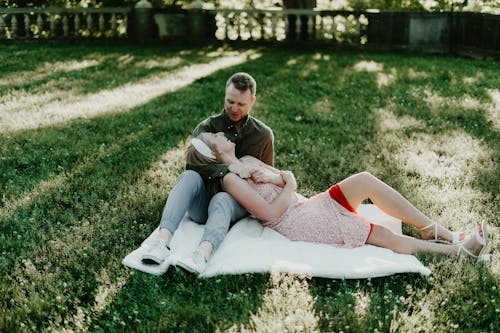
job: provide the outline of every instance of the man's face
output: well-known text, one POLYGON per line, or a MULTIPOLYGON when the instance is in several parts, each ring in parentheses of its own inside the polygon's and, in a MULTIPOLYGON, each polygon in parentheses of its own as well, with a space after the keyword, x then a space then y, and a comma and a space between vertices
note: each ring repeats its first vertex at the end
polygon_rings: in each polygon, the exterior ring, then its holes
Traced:
POLYGON ((227 116, 234 122, 238 122, 248 115, 249 112, 254 103, 256 98, 254 97, 249 89, 243 92, 235 88, 233 84, 231 84, 226 88, 224 108, 227 116))

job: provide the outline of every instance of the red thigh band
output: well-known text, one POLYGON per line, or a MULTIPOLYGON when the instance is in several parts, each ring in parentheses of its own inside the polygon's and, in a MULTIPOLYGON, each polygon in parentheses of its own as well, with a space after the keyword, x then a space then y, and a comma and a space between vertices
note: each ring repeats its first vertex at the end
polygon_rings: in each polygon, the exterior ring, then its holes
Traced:
POLYGON ((336 201, 345 208, 350 211, 356 213, 356 211, 349 203, 342 192, 339 185, 335 184, 336 185, 331 186, 328 191, 332 199, 336 201))

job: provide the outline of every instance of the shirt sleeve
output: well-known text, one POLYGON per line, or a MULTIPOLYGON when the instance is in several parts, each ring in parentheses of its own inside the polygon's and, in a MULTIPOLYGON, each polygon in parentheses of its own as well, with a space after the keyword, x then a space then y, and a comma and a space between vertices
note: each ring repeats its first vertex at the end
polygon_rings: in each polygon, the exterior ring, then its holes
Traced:
POLYGON ((207 132, 212 132, 211 127, 208 120, 205 120, 197 125, 195 129, 193 131, 192 136, 195 137, 202 133, 207 132))
POLYGON ((269 136, 268 136, 263 148, 261 157, 261 161, 262 161, 267 164, 274 167, 274 137, 272 131, 269 136))

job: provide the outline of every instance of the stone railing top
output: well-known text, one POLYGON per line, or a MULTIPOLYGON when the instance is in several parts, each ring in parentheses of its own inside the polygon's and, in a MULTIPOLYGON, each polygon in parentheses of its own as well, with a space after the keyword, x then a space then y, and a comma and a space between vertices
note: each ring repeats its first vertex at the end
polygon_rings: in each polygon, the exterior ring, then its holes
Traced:
POLYGON ((40 13, 56 13, 54 14, 63 13, 128 13, 133 9, 129 7, 113 7, 91 8, 76 8, 54 7, 47 7, 45 8, 0 8, 0 14, 11 14, 40 13))

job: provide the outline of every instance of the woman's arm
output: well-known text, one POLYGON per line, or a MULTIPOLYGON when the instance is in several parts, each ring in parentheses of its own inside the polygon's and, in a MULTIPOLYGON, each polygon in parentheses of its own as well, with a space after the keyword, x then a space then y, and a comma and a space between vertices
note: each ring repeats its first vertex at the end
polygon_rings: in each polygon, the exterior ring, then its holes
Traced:
POLYGON ((247 181, 243 180, 235 174, 229 172, 223 179, 224 190, 231 195, 239 203, 252 214, 260 219, 267 221, 275 220, 283 214, 289 206, 294 192, 296 189, 296 183, 292 173, 282 175, 283 179, 287 182, 279 196, 271 203, 269 203, 256 192, 247 181))
POLYGON ((271 183, 278 186, 282 187, 286 186, 281 175, 281 171, 277 169, 266 164, 252 156, 245 156, 239 160, 257 166, 257 168, 254 168, 251 173, 251 177, 255 182, 262 183, 271 183))

